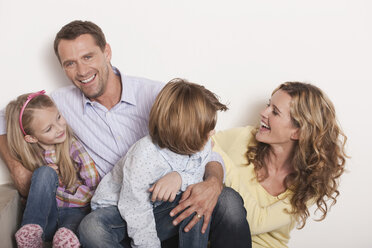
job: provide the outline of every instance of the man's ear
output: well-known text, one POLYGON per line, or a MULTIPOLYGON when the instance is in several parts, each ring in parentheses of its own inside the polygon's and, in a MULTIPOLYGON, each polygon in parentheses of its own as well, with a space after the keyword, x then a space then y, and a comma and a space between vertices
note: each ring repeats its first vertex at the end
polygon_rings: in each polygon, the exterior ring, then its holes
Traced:
POLYGON ((299 138, 300 129, 298 128, 296 128, 291 135, 290 139, 291 138, 293 140, 298 140, 299 138))
POLYGON ((107 61, 108 62, 112 61, 111 60, 112 53, 110 45, 107 43, 106 44, 104 50, 104 54, 107 61))
POLYGON ((33 136, 29 135, 25 135, 24 138, 26 142, 31 143, 36 143, 39 141, 33 136))

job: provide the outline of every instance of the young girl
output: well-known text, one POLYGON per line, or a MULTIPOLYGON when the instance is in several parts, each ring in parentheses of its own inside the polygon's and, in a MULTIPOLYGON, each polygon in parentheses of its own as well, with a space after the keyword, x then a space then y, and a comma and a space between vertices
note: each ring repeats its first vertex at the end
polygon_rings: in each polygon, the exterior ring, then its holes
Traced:
POLYGON ((79 241, 74 233, 83 217, 90 212, 90 200, 99 182, 99 176, 94 163, 83 147, 72 134, 64 119, 59 112, 54 103, 46 94, 44 90, 36 93, 22 95, 7 105, 6 109, 7 131, 8 144, 13 156, 22 163, 24 167, 33 172, 30 189, 25 210, 20 228, 15 235, 18 247, 42 247, 43 241, 53 241, 53 247, 79 247, 79 241))
MULTIPOLYGON (((150 113, 149 124, 149 135, 141 139, 132 146, 126 155, 114 166, 113 170, 104 177, 92 199, 92 209, 96 209, 84 219, 79 227, 79 232, 82 245, 86 247, 122 247, 120 243, 128 235, 132 240, 132 247, 161 247, 161 241, 179 234, 179 247, 207 247, 209 229, 203 234, 201 230, 203 221, 199 221, 188 233, 183 231, 186 225, 194 216, 193 215, 183 221, 180 226, 174 226, 169 213, 177 205, 181 198, 180 191, 185 191, 188 186, 202 181, 205 167, 212 152, 212 146, 209 138, 213 133, 216 123, 218 110, 227 110, 226 106, 219 102, 214 94, 202 86, 184 81, 180 79, 175 79, 168 83, 161 91, 157 97, 150 113), (157 229, 163 231, 157 233, 157 229)), ((199 219, 203 218, 203 213, 194 213, 199 219)))

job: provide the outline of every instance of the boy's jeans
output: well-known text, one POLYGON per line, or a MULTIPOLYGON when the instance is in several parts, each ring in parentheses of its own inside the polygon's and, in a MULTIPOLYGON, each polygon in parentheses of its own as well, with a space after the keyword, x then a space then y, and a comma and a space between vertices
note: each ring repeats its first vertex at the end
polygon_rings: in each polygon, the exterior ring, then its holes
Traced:
MULTIPOLYGON (((115 205, 109 207, 101 208, 94 211, 83 220, 79 228, 80 241, 83 247, 97 247, 101 248, 106 247, 110 248, 119 247, 125 247, 129 244, 122 245, 122 241, 128 238, 126 223, 122 218, 118 209, 115 205)), ((203 221, 200 221, 187 233, 183 231, 186 225, 191 219, 193 215, 184 220, 180 225, 176 226, 172 225, 173 218, 169 216, 170 211, 177 206, 182 194, 179 194, 173 202, 164 202, 153 209, 158 236, 161 241, 168 239, 179 234, 179 248, 206 247, 208 243, 209 226, 204 234, 201 233, 201 229, 203 221)))

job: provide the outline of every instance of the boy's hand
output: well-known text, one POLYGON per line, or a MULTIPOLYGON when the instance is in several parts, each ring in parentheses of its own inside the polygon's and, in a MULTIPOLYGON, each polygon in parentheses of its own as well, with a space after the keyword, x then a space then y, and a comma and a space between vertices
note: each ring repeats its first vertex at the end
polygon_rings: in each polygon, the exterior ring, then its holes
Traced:
POLYGON ((171 172, 160 178, 155 184, 154 183, 150 189, 149 187, 149 192, 152 192, 151 200, 152 202, 159 201, 170 201, 172 203, 181 187, 182 179, 178 172, 171 172))

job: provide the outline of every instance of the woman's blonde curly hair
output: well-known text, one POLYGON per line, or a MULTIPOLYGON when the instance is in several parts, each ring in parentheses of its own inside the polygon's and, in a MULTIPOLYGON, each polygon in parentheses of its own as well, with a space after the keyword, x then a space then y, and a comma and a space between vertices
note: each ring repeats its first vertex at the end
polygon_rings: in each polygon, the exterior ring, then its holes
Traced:
MULTIPOLYGON (((287 82, 280 85, 272 94, 279 90, 285 91, 291 96, 290 113, 292 119, 293 125, 299 128, 299 138, 293 152, 292 162, 293 172, 288 175, 285 179, 284 184, 292 193, 290 202, 292 207, 290 213, 295 215, 299 223, 299 229, 303 228, 309 215, 308 204, 315 201, 317 208, 322 214, 319 221, 325 218, 330 207, 336 203, 336 199, 339 194, 338 188, 339 182, 339 177, 343 174, 346 160, 345 145, 347 138, 344 134, 339 126, 336 118, 335 109, 332 103, 324 93, 317 87, 313 85, 297 82, 287 82)), ((260 181, 267 177, 267 169, 264 161, 270 151, 270 145, 255 141, 248 145, 247 158, 248 156, 248 164, 253 163, 256 173, 262 169, 266 173, 263 178, 259 178, 260 181)), ((259 130, 255 128, 253 137, 259 130)))

